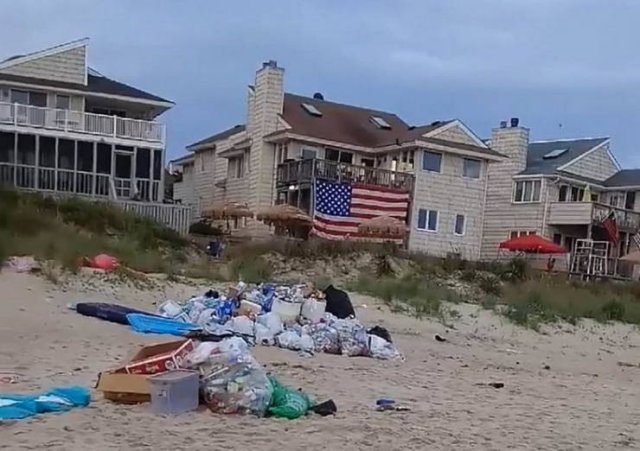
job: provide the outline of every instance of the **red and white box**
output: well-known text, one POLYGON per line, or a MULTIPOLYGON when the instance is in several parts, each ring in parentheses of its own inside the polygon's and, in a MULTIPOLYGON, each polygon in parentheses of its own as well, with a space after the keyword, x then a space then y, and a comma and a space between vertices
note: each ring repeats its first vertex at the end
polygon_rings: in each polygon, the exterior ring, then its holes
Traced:
POLYGON ((154 345, 145 347, 138 352, 125 367, 126 374, 140 374, 149 375, 161 373, 182 368, 184 360, 195 348, 195 343, 191 340, 187 340, 154 345))

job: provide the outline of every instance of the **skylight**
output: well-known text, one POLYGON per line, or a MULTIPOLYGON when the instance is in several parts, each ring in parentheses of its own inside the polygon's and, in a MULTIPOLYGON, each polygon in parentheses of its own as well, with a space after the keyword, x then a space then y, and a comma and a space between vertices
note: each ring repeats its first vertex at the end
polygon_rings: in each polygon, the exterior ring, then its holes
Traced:
POLYGON ((543 156, 543 159, 551 159, 556 158, 562 155, 568 151, 568 149, 566 148, 562 148, 560 149, 556 149, 549 152, 543 156))
POLYGON ((305 110, 308 114, 315 116, 320 117, 322 116, 322 112, 318 110, 315 106, 307 103, 302 103, 301 105, 305 110))
POLYGON ((378 116, 373 116, 372 115, 371 120, 378 128, 387 129, 391 129, 391 125, 385 120, 382 118, 378 116))

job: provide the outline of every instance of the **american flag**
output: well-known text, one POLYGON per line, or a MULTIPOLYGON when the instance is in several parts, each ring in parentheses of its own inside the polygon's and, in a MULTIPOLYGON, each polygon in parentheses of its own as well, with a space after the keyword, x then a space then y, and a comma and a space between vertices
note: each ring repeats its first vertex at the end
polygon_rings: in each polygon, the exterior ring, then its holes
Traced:
MULTIPOLYGON (((381 216, 390 216, 404 221, 407 215, 409 203, 409 193, 395 189, 370 185, 330 182, 316 179, 315 192, 314 231, 317 236, 328 239, 363 238, 371 239, 358 232, 358 226, 363 220, 381 216)), ((402 243, 402 240, 395 239, 393 241, 402 243)))

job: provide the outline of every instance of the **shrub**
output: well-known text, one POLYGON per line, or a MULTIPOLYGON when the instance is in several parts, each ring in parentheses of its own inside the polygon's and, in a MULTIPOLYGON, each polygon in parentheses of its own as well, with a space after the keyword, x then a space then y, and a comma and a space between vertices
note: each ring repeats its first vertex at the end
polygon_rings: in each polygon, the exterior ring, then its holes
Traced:
POLYGON ((221 227, 212 227, 208 222, 200 221, 202 222, 197 222, 190 225, 189 229, 189 233, 192 234, 202 235, 209 236, 222 236, 222 231, 221 227))
POLYGON ((255 258, 238 258, 231 261, 229 267, 231 277, 236 280, 241 280, 248 283, 259 283, 268 281, 271 279, 273 270, 271 265, 267 260, 262 257, 257 257, 255 258))

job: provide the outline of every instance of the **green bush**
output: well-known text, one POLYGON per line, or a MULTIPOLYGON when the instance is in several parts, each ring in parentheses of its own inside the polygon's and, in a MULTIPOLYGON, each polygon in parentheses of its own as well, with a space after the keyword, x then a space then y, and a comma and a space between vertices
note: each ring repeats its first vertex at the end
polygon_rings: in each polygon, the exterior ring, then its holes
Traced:
POLYGON ((221 236, 223 233, 221 227, 212 227, 209 223, 201 221, 202 222, 197 222, 190 225, 189 229, 189 233, 192 234, 202 235, 209 236, 221 236))
POLYGON ((248 258, 238 258, 231 261, 229 265, 230 276, 235 280, 241 280, 248 283, 260 283, 270 281, 273 273, 272 265, 267 260, 259 256, 258 257, 248 258))

